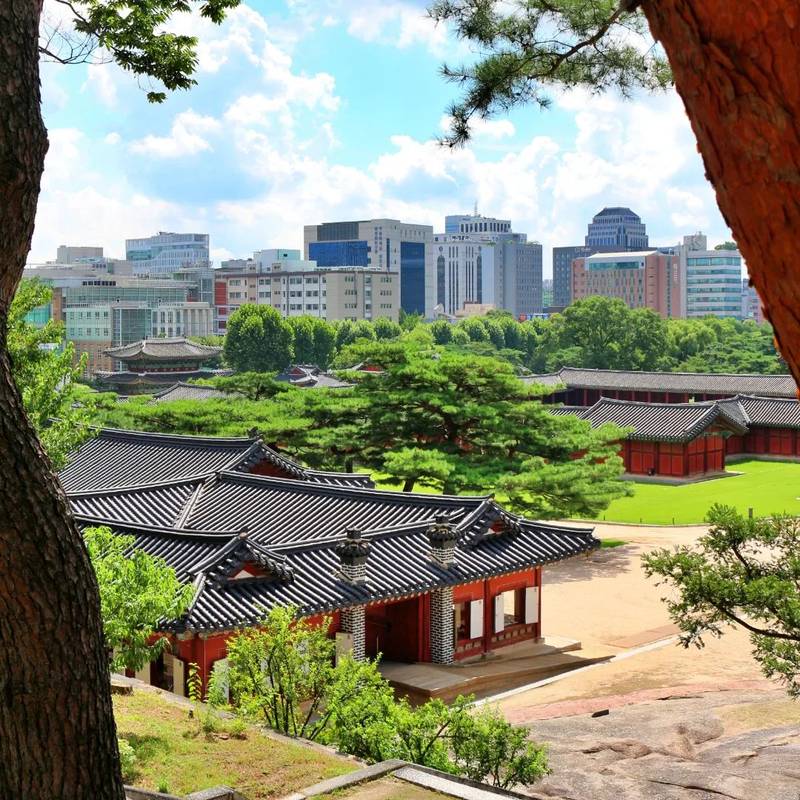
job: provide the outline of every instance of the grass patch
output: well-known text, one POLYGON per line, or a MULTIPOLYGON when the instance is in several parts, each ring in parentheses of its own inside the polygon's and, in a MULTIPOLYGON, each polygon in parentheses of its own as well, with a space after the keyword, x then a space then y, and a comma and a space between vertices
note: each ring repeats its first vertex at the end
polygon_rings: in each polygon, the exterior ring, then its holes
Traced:
POLYGON ((702 523, 711 505, 717 503, 733 506, 746 515, 751 507, 755 516, 767 516, 784 513, 800 516, 800 463, 749 460, 729 463, 729 471, 743 474, 685 485, 669 485, 645 483, 634 483, 634 495, 613 501, 605 511, 598 515, 598 520, 649 524, 687 524, 702 523))
POLYGON ((613 538, 605 538, 600 540, 601 542, 601 548, 605 549, 608 548, 614 548, 626 545, 629 543, 625 540, 613 538))
POLYGON ((190 719, 186 708, 171 703, 155 693, 135 690, 132 695, 114 695, 114 709, 119 737, 128 741, 135 751, 136 759, 134 784, 153 791, 166 786, 170 792, 182 795, 219 785, 231 786, 252 800, 281 797, 322 780, 351 771, 356 768, 354 764, 298 744, 287 743, 265 736, 256 727, 248 726, 245 739, 234 738, 227 729, 233 726, 233 721, 220 720, 218 733, 207 735, 200 732, 197 718, 190 719))

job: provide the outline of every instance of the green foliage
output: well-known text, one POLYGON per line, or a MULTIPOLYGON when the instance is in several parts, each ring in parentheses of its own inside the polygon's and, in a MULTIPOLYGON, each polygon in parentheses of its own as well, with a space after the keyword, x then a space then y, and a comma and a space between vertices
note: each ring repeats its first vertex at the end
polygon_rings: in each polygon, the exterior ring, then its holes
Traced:
POLYGON ((287 735, 316 739, 327 723, 326 717, 317 717, 325 699, 325 693, 333 678, 334 642, 326 636, 326 626, 311 626, 303 619, 296 619, 295 608, 275 606, 268 614, 261 629, 248 628, 228 642, 230 687, 242 712, 249 716, 262 718, 269 727, 287 735))
POLYGON ((96 527, 85 530, 84 538, 99 586, 104 634, 107 647, 113 654, 110 667, 115 671, 125 668, 135 670, 158 657, 168 646, 168 640, 163 635, 151 641, 160 620, 180 618, 190 605, 193 595, 193 587, 181 585, 174 572, 163 559, 152 556, 134 547, 135 537, 116 535, 108 527, 96 527))
POLYGON ((800 533, 800 522, 795 518, 747 518, 728 506, 714 505, 708 513, 709 530, 694 547, 682 546, 673 550, 661 549, 645 555, 643 561, 645 572, 673 589, 674 595, 665 599, 670 616, 682 632, 683 645, 703 647, 705 635, 722 636, 726 628, 740 626, 749 632, 753 655, 767 677, 775 677, 785 684, 790 695, 800 697, 800 533))
MULTIPOLYGON (((107 52, 119 66, 141 78, 151 78, 168 90, 188 89, 197 82, 191 77, 197 66, 197 39, 192 36, 177 34, 164 28, 175 16, 198 9, 202 17, 219 24, 228 10, 238 5, 239 0, 207 0, 197 3, 180 0, 120 0, 111 4, 100 0, 83 0, 76 6, 68 5, 75 16, 73 23, 76 31, 86 37, 86 42, 75 43, 65 37, 67 49, 58 49, 58 37, 51 37, 39 48, 43 54, 63 63, 85 61, 92 50, 98 47, 107 52)), ((162 91, 152 90, 146 94, 150 102, 162 102, 167 95, 162 91)))
POLYGON ((471 713, 470 698, 459 697, 450 705, 434 699, 414 708, 405 699, 397 700, 387 680, 379 673, 377 660, 359 662, 346 655, 333 665, 334 642, 326 637, 327 620, 319 627, 311 627, 290 608, 276 608, 270 611, 261 630, 247 629, 228 642, 231 686, 239 713, 260 719, 282 733, 316 739, 371 763, 396 758, 508 787, 514 784, 529 784, 548 772, 545 749, 527 741, 527 730, 515 728, 494 712, 471 713))
POLYGON ((545 87, 561 90, 582 86, 598 93, 614 87, 627 97, 640 87, 653 90, 666 88, 671 82, 671 73, 666 58, 657 46, 641 47, 649 38, 646 20, 639 10, 628 10, 617 0, 531 0, 513 4, 492 0, 433 0, 429 13, 435 21, 448 24, 481 55, 478 59, 457 67, 443 66, 443 75, 464 89, 463 98, 451 107, 451 129, 444 141, 451 145, 463 144, 469 137, 472 118, 487 118, 521 104, 535 103, 544 108, 550 104, 545 87))
POLYGON ((230 668, 226 660, 219 660, 213 666, 209 678, 206 696, 207 703, 212 706, 219 708, 227 706, 229 701, 230 672, 230 668))
POLYGON ((714 249, 717 250, 734 251, 738 251, 738 246, 736 242, 732 241, 726 241, 716 245, 714 249))
POLYGON ((233 395, 241 395, 249 400, 256 401, 270 398, 282 392, 291 390, 286 383, 274 380, 275 373, 239 372, 231 376, 222 376, 206 379, 200 379, 195 382, 201 385, 210 385, 220 390, 233 395))
POLYGON ((384 457, 382 471, 403 482, 403 492, 411 492, 418 483, 430 487, 441 487, 447 480, 455 468, 450 458, 444 454, 432 449, 410 448, 401 448, 397 450, 388 451, 384 457))
POLYGON ((489 782, 506 790, 516 785, 527 786, 549 773, 546 747, 528 740, 528 730, 510 725, 497 709, 484 707, 479 713, 463 714, 458 717, 452 731, 452 744, 453 758, 460 774, 477 781, 489 782))
POLYGON ((135 780, 136 776, 137 756, 133 747, 125 738, 117 738, 122 778, 125 782, 130 784, 135 780))
POLYGON ((277 372, 288 366, 293 359, 293 330, 289 323, 283 319, 278 311, 270 306, 260 305, 243 305, 234 312, 228 321, 224 350, 225 360, 234 370, 244 372, 277 372))
POLYGON ((198 704, 202 702, 202 679, 199 666, 196 662, 190 662, 188 666, 187 687, 189 699, 194 703, 198 704))
MULTIPOLYGON (((76 382, 85 367, 85 358, 76 361, 73 343, 65 343, 65 333, 63 325, 52 320, 38 328, 26 320, 26 315, 38 307, 48 304, 53 296, 50 289, 38 280, 25 280, 21 281, 11 306, 8 322, 8 347, 14 378, 23 400, 24 408, 56 470, 63 467, 69 453, 93 434, 89 426, 90 413, 85 404, 76 404, 79 390, 76 382)), ((83 399, 88 402, 89 398, 84 394, 83 399)))

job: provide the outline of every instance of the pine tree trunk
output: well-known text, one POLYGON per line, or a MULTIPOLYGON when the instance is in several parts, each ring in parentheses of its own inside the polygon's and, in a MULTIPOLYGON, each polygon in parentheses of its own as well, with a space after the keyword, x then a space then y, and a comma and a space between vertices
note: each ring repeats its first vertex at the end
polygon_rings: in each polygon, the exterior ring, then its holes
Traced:
POLYGON ((688 113, 709 178, 716 190, 718 204, 739 245, 768 317, 775 329, 777 343, 795 378, 800 380, 800 271, 797 252, 800 241, 800 3, 796 0, 642 0, 653 36, 662 43, 672 65, 676 86, 688 113))
POLYGON ((123 797, 96 583, 82 540, 71 518, 67 502, 24 411, 11 375, 6 345, 7 312, 29 251, 47 140, 41 117, 37 41, 41 0, 1 0, 0 11, 0 799, 27 800, 119 800, 123 797))

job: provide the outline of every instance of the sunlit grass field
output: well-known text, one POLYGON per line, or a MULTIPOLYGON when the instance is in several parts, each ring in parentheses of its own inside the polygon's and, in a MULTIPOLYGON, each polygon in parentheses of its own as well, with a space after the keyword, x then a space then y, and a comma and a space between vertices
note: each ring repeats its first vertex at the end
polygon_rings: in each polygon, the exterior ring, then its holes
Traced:
POLYGON ((800 463, 749 460, 728 463, 727 471, 742 474, 680 486, 642 483, 634 483, 635 495, 612 502, 608 509, 598 515, 597 520, 639 523, 670 524, 702 523, 709 508, 714 503, 731 505, 746 514, 751 507, 755 516, 765 516, 784 513, 800 516, 800 463))

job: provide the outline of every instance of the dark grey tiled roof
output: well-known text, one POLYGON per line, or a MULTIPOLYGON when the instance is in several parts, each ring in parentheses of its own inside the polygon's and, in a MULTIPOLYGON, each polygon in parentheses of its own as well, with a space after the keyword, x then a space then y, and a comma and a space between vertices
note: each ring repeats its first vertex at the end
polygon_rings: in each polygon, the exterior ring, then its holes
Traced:
POLYGON ((175 337, 171 338, 162 338, 146 339, 129 344, 110 348, 103 352, 115 359, 132 361, 153 359, 160 360, 179 360, 188 358, 193 359, 209 360, 217 357, 222 353, 222 348, 204 345, 192 342, 182 337, 175 337))
POLYGON ((752 426, 789 428, 800 429, 800 403, 796 400, 739 395, 735 400, 746 416, 748 424, 752 426))
POLYGON ((72 455, 60 476, 62 484, 68 492, 95 491, 99 489, 140 486, 166 481, 180 480, 221 470, 247 471, 259 462, 267 461, 298 480, 337 485, 373 486, 368 474, 327 472, 307 469, 264 444, 256 437, 236 438, 196 437, 110 429, 102 429, 96 437, 88 440, 72 455))
POLYGON ((172 629, 219 630, 258 622, 271 605, 293 603, 305 614, 325 612, 355 604, 417 593, 557 561, 598 547, 590 529, 531 522, 504 511, 489 497, 454 497, 342 488, 226 472, 176 486, 175 493, 157 503, 166 516, 174 513, 174 503, 179 495, 187 498, 174 523, 146 523, 120 520, 128 503, 140 503, 142 491, 166 493, 165 485, 132 491, 128 501, 119 493, 100 493, 94 502, 84 494, 70 497, 81 525, 109 523, 116 531, 132 533, 141 549, 164 558, 185 582, 192 581, 198 590, 186 619, 170 624, 172 629), (335 548, 349 527, 360 527, 370 544, 366 585, 356 587, 343 579, 335 548), (459 535, 454 566, 446 567, 433 560, 426 529, 443 513, 459 535), (236 569, 248 560, 263 568, 263 576, 235 578, 236 569))
POLYGON ((227 393, 213 387, 209 386, 178 382, 167 388, 154 393, 152 403, 158 403, 169 402, 177 400, 195 400, 239 398, 243 396, 238 393, 227 393))
POLYGON ((562 384, 569 388, 582 388, 606 390, 668 392, 678 393, 731 395, 746 394, 768 397, 796 398, 798 390, 792 375, 713 374, 709 373, 683 373, 605 370, 565 367, 555 373, 529 376, 521 379, 526 382, 536 382, 551 386, 562 384))
POLYGON ((561 416, 571 415, 580 416, 590 408, 587 406, 553 405, 555 406, 548 406, 547 409, 552 415, 561 416))
POLYGON ((199 370, 175 371, 160 372, 156 371, 145 372, 121 371, 95 371, 95 376, 100 383, 109 385, 136 386, 140 385, 153 386, 161 385, 171 386, 178 382, 182 382, 201 378, 224 377, 234 374, 230 370, 197 369, 199 370))
POLYGON ((640 440, 657 441, 688 442, 695 438, 712 425, 719 425, 737 434, 744 434, 747 428, 740 418, 729 413, 720 403, 713 401, 707 402, 672 404, 629 401, 601 398, 596 404, 579 415, 596 426, 611 422, 623 428, 634 428, 627 438, 640 440))
POLYGON ((315 365, 293 365, 277 375, 274 380, 288 383, 298 388, 346 388, 354 385, 338 379, 335 375, 325 372, 315 365))

